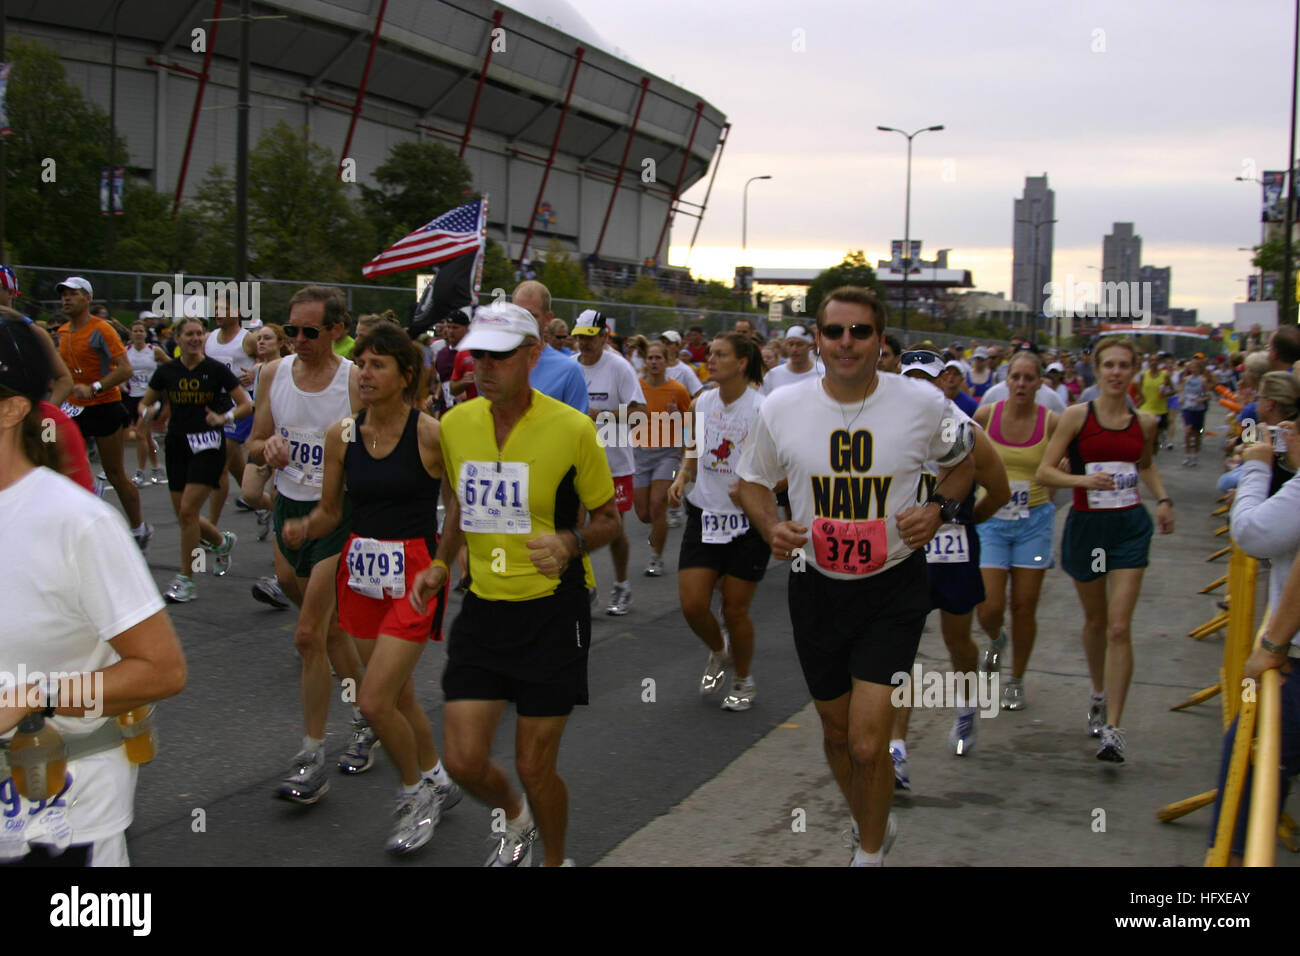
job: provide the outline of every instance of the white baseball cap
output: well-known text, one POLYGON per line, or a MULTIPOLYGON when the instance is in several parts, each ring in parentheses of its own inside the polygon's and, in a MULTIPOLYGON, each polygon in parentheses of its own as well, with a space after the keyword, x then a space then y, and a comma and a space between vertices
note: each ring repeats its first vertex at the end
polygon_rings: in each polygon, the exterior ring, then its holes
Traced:
POLYGON ((538 322, 531 313, 514 303, 499 302, 477 309, 469 326, 469 331, 457 346, 458 350, 508 351, 521 345, 527 337, 538 338, 538 322))
POLYGON ((680 344, 682 340, 680 335, 677 331, 669 329, 661 333, 661 338, 666 341, 676 344, 680 344))
POLYGON ((93 290, 91 284, 87 279, 77 276, 71 276, 60 282, 56 287, 56 291, 61 291, 64 287, 83 291, 89 296, 93 298, 93 290))

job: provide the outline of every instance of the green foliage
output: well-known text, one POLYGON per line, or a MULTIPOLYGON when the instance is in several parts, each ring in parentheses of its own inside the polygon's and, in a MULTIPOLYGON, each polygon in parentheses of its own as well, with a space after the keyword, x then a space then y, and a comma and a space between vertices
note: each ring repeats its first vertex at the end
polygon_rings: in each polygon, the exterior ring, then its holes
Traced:
POLYGON ((471 201, 476 197, 469 168, 452 150, 436 142, 407 142, 395 143, 384 162, 374 170, 374 178, 381 185, 377 188, 359 184, 362 205, 372 225, 381 248, 385 248, 436 216, 471 201))
MULTIPOLYGON (((106 165, 109 126, 107 113, 87 101, 67 77, 56 51, 36 43, 18 39, 9 42, 7 56, 13 65, 5 100, 13 135, 6 140, 6 239, 13 252, 12 261, 53 266, 103 267, 106 256, 104 219, 99 212, 99 184, 101 168, 106 165)), ((115 143, 114 164, 124 165, 128 156, 120 136, 115 143)))
MULTIPOLYGON (((849 285, 860 286, 874 290, 884 300, 885 290, 876 277, 875 271, 867 263, 864 252, 860 250, 849 250, 840 264, 819 274, 813 281, 807 295, 806 310, 809 315, 816 315, 822 300, 828 293, 841 286, 849 285)), ((912 321, 909 315, 909 328, 912 321)))
POLYGON ((553 299, 590 300, 594 298, 586 283, 582 266, 570 256, 559 241, 553 239, 548 246, 543 263, 538 264, 538 279, 548 287, 553 299))
POLYGON ((615 294, 616 301, 628 304, 671 307, 676 304, 673 298, 661 289, 649 275, 640 275, 633 284, 615 294))
POLYGON ((748 298, 738 293, 727 284, 717 280, 709 280, 703 293, 699 298, 699 305, 703 308, 724 311, 739 311, 748 298))
POLYGON ((481 294, 490 296, 494 289, 502 289, 508 297, 516 284, 513 264, 506 256, 502 247, 494 241, 488 240, 484 258, 480 290, 481 294))

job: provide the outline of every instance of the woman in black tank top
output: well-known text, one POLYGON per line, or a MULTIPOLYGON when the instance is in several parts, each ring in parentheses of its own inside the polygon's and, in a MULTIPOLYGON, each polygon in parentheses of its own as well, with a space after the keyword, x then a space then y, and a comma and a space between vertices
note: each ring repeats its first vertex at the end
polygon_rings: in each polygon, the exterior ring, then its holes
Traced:
POLYGON ((340 558, 337 583, 339 625, 355 638, 365 669, 358 700, 362 714, 374 729, 403 779, 387 849, 398 854, 417 849, 429 841, 441 812, 460 800, 460 790, 444 772, 436 751, 432 726, 415 698, 411 676, 427 639, 439 640, 447 589, 420 615, 408 601, 407 586, 431 563, 437 547, 437 509, 443 474, 438 422, 413 407, 419 381, 420 355, 401 328, 381 323, 357 341, 352 357, 358 366, 362 412, 332 425, 326 435, 322 498, 308 517, 287 521, 281 535, 290 547, 330 535, 344 519, 350 503, 351 532, 340 558))

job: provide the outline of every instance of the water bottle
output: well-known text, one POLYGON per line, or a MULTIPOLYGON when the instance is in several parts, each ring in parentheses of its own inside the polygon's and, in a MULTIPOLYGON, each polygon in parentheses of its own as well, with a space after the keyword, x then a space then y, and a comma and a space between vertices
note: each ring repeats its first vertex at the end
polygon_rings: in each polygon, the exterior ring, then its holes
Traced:
POLYGON ((7 757, 17 792, 25 799, 32 802, 52 800, 64 786, 67 769, 67 750, 60 733, 41 713, 35 713, 23 719, 10 742, 7 757))
POLYGON ((127 758, 134 766, 148 763, 156 756, 157 744, 153 721, 153 704, 148 704, 119 715, 117 719, 122 735, 127 758))

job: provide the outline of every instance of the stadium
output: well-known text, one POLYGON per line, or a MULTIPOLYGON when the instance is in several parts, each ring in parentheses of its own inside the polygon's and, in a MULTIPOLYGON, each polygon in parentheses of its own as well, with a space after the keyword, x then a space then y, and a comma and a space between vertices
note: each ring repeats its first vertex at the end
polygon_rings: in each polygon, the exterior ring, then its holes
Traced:
MULTIPOLYGON (((490 197, 488 233, 515 260, 543 251, 554 240, 595 267, 611 270, 665 260, 676 214, 701 217, 706 206, 680 202, 682 193, 717 167, 726 137, 726 117, 697 95, 649 73, 600 36, 564 0, 521 0, 513 7, 479 0, 260 0, 249 4, 250 143, 281 120, 306 126, 313 140, 343 159, 354 159, 356 180, 365 184, 397 141, 436 140, 459 152, 473 173, 475 186, 490 197)), ((239 0, 199 0, 162 4, 148 0, 11 0, 7 5, 8 36, 38 41, 58 51, 69 77, 89 99, 107 110, 114 55, 116 59, 116 128, 129 147, 128 174, 185 199, 215 163, 234 168, 241 24, 239 0)))

